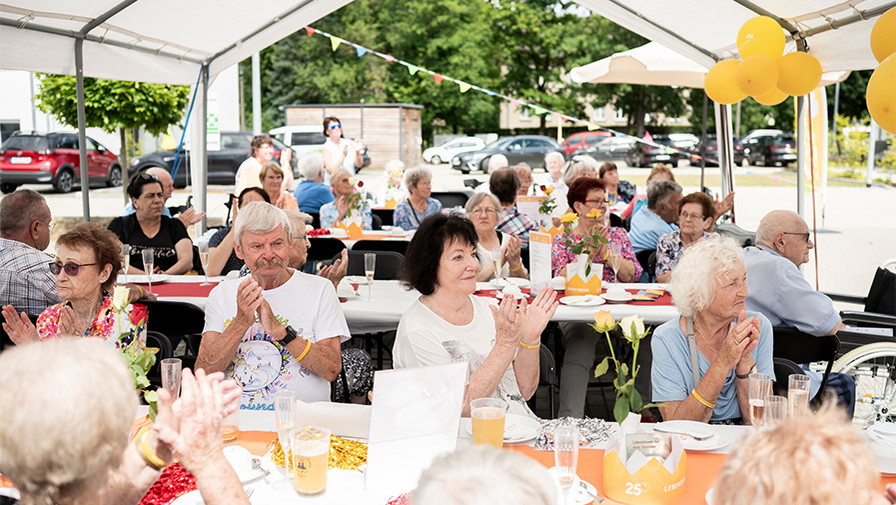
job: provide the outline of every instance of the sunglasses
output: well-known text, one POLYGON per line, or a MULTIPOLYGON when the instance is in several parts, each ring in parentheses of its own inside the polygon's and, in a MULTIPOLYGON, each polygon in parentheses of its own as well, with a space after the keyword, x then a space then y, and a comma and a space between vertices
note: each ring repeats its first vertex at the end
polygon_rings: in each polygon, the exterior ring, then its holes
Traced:
POLYGON ((342 128, 342 124, 340 123, 334 123, 336 124, 331 124, 327 127, 332 130, 334 130, 332 129, 342 128))
POLYGON ((57 261, 58 262, 53 262, 48 265, 51 272, 54 276, 58 275, 63 269, 68 276, 76 276, 79 274, 81 267, 88 266, 97 265, 97 263, 86 264, 82 264, 68 263, 63 265, 62 263, 57 261))

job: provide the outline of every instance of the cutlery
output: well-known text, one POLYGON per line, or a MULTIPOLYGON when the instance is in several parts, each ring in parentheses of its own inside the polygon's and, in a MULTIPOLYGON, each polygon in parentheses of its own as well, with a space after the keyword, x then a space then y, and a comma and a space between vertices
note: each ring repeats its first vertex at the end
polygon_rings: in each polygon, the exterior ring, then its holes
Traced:
POLYGON ((706 434, 696 434, 688 431, 682 430, 677 430, 666 428, 659 426, 654 426, 653 431, 658 432, 670 434, 676 434, 688 436, 698 441, 706 440, 716 435, 712 433, 706 434))
POLYGON ((583 480, 579 479, 578 481, 579 483, 580 489, 584 491, 588 496, 598 503, 603 503, 604 500, 596 494, 596 492, 592 493, 588 487, 583 480))

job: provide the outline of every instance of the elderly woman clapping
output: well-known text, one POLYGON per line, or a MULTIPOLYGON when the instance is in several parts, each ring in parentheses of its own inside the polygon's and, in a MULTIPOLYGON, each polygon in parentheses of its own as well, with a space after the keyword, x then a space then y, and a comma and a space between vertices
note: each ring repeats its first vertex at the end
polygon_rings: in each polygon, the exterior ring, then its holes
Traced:
POLYGON ((659 409, 665 420, 685 419, 706 422, 749 422, 749 374, 756 371, 770 375, 774 381, 772 327, 764 315, 746 311, 744 302, 748 294, 742 250, 730 239, 706 239, 687 249, 673 271, 669 290, 681 315, 655 329, 651 343, 653 358, 651 374, 652 384, 652 401, 666 404, 659 409))
POLYGON ((477 281, 488 281, 496 276, 492 252, 501 249, 501 268, 497 275, 504 277, 510 277, 528 278, 528 274, 521 260, 521 241, 518 237, 502 232, 498 232, 495 228, 501 214, 502 209, 497 198, 489 193, 475 193, 468 201, 465 207, 466 214, 475 227, 478 238, 476 246, 480 267, 477 277, 477 281))
POLYGON ((420 224, 425 218, 442 210, 442 206, 440 201, 431 197, 432 187, 432 173, 427 167, 416 167, 407 171, 405 175, 405 182, 410 196, 395 207, 393 220, 395 225, 405 230, 417 229, 420 224))

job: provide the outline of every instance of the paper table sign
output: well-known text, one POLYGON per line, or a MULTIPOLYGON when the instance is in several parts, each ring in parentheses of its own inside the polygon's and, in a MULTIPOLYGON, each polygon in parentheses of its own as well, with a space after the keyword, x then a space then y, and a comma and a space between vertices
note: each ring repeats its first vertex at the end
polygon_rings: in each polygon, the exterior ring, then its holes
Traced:
POLYGON ((530 232, 529 237, 529 273, 531 285, 531 292, 536 294, 546 287, 550 285, 552 276, 551 267, 551 242, 552 238, 550 234, 537 232, 530 232))
POLYGON ((520 212, 540 224, 546 216, 539 213, 539 207, 546 197, 542 196, 518 196, 516 204, 518 209, 520 212))
POLYGON ((330 430, 332 434, 343 437, 360 438, 365 439, 369 438, 370 425, 372 406, 347 403, 317 402, 309 403, 296 400, 296 417, 299 425, 324 427, 330 430))
POLYGON ((378 371, 373 375, 375 396, 371 419, 365 487, 367 496, 382 504, 390 498, 414 489, 421 473, 430 466, 435 457, 455 449, 463 400, 467 366, 465 362, 438 366, 378 371))

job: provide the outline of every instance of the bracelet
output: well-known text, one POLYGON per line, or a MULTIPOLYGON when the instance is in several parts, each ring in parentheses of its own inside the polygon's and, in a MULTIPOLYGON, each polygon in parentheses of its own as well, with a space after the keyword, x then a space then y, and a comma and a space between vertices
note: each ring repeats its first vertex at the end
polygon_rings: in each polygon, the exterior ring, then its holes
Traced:
POLYGON ((539 349, 541 345, 541 344, 540 340, 537 344, 528 344, 520 340, 519 345, 527 349, 534 350, 539 349))
POLYGON ((135 286, 138 287, 138 288, 140 295, 141 300, 144 296, 144 291, 141 286, 135 286))
POLYGON ((696 388, 694 388, 691 393, 694 398, 698 400, 701 404, 708 408, 713 409, 717 405, 709 402, 703 398, 696 392, 696 388))
POLYGON ((304 349, 300 355, 296 357, 296 361, 301 361, 307 354, 309 351, 311 347, 311 342, 310 340, 306 340, 306 345, 304 349))
POLYGON ((605 250, 605 253, 601 259, 601 261, 606 261, 609 256, 610 256, 610 252, 609 250, 605 250))
POLYGON ((159 471, 166 467, 170 466, 171 463, 166 462, 157 455, 149 445, 148 437, 149 435, 149 431, 145 431, 138 441, 138 452, 146 464, 155 470, 159 471))
POLYGON ((520 267, 514 268, 510 268, 509 270, 510 272, 514 272, 519 271, 523 269, 523 266, 521 262, 519 266, 520 267))

